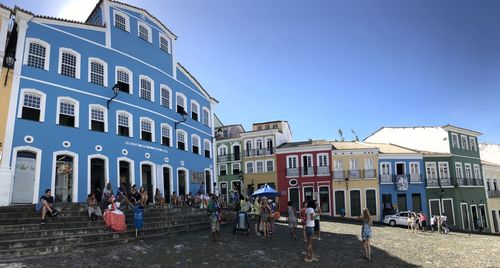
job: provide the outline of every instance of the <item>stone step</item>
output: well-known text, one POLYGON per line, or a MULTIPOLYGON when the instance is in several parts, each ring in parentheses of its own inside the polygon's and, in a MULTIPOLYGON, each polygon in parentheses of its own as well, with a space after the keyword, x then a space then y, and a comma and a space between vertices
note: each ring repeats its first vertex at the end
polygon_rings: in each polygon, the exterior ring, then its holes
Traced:
MULTIPOLYGON (((89 221, 88 213, 73 213, 65 214, 61 211, 61 215, 57 215, 56 217, 47 217, 46 222, 66 222, 89 221)), ((170 217, 176 215, 208 215, 203 211, 198 211, 193 211, 173 212, 165 211, 151 211, 153 212, 146 211, 144 214, 144 219, 147 220, 153 218, 159 218, 170 217)), ((16 217, 0 219, 0 227, 6 225, 14 225, 29 224, 40 223, 41 217, 35 214, 34 216, 28 217, 16 217)), ((126 210, 125 215, 127 219, 133 219, 133 212, 127 212, 126 210)))
MULTIPOLYGON (((92 242, 108 240, 112 240, 120 238, 128 237, 135 234, 135 229, 129 228, 124 233, 103 232, 84 234, 56 236, 52 237, 30 238, 12 240, 0 241, 0 250, 15 249, 20 249, 30 247, 37 247, 55 245, 88 243, 92 242)), ((173 230, 182 226, 191 225, 202 224, 207 228, 209 221, 208 216, 205 220, 195 219, 180 220, 171 224, 163 224, 163 226, 157 227, 143 227, 138 233, 142 235, 145 235, 161 233, 168 233, 168 231, 173 230)))
POLYGON ((120 243, 126 243, 135 242, 139 240, 147 240, 176 235, 185 232, 191 232, 201 230, 207 230, 208 226, 207 223, 197 223, 193 224, 179 225, 173 228, 168 228, 164 230, 156 230, 156 232, 149 232, 148 230, 144 230, 140 233, 138 238, 135 237, 135 230, 128 231, 128 232, 121 235, 123 236, 115 239, 104 240, 82 243, 72 243, 56 245, 33 246, 33 245, 24 248, 4 249, 0 250, 0 259, 6 262, 13 261, 17 261, 17 259, 23 257, 23 259, 30 256, 38 256, 59 253, 68 253, 78 249, 82 249, 90 247, 98 247, 111 246, 120 243))
MULTIPOLYGON (((13 231, 0 233, 0 241, 13 240, 32 238, 54 237, 59 236, 80 235, 84 234, 99 233, 112 232, 109 228, 105 227, 104 222, 100 221, 98 225, 93 226, 73 227, 69 228, 64 226, 64 228, 55 228, 45 229, 50 225, 37 225, 39 229, 26 230, 22 231, 13 231)), ((157 228, 170 225, 174 225, 178 223, 183 223, 197 221, 201 222, 206 220, 205 217, 195 216, 197 217, 188 217, 182 218, 178 217, 160 221, 148 222, 144 222, 143 228, 157 228)), ((128 229, 135 229, 133 223, 127 223, 128 229)))

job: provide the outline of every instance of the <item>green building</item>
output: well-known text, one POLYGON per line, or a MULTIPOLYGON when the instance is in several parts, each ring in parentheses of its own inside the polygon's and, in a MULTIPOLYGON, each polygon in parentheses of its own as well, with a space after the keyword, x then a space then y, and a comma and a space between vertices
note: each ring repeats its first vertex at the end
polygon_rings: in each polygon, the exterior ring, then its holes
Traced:
POLYGON ((445 215, 450 229, 463 231, 478 230, 482 227, 486 231, 490 231, 486 194, 482 177, 482 170, 477 138, 482 134, 479 132, 450 125, 440 127, 383 127, 364 140, 370 142, 386 142, 420 151, 424 157, 427 199, 430 215, 445 215))

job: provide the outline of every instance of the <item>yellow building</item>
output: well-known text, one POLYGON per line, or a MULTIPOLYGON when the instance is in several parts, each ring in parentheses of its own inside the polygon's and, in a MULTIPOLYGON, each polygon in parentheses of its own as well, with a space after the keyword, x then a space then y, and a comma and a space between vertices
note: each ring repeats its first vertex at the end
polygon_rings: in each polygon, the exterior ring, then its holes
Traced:
POLYGON ((483 160, 482 162, 483 172, 483 178, 485 182, 485 189, 487 193, 487 204, 489 212, 488 219, 489 217, 490 230, 495 233, 500 233, 500 165, 488 162, 483 160))
POLYGON ((292 135, 287 121, 270 121, 272 122, 257 123, 253 124, 252 130, 241 134, 241 137, 244 148, 243 160, 244 174, 242 183, 249 195, 265 184, 267 184, 275 189, 277 188, 276 151, 276 147, 286 142, 291 141, 292 135))
POLYGON ((361 215, 364 208, 368 208, 374 221, 380 221, 380 207, 378 179, 377 177, 378 157, 379 149, 359 142, 332 142, 333 148, 332 152, 333 170, 334 208, 334 216, 340 216, 344 215, 350 218, 356 218, 361 215))

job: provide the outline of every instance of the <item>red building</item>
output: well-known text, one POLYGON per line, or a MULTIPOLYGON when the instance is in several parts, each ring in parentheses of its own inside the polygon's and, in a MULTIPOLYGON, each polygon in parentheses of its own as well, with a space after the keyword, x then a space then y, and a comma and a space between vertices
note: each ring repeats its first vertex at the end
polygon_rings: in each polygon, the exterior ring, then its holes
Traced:
POLYGON ((331 158, 332 146, 328 141, 309 141, 285 143, 278 147, 276 154, 277 177, 278 189, 281 194, 279 199, 281 212, 287 212, 287 202, 292 201, 297 211, 301 208, 301 203, 312 199, 319 200, 319 202, 323 215, 332 215, 333 211, 332 206, 333 198, 331 163, 331 158))

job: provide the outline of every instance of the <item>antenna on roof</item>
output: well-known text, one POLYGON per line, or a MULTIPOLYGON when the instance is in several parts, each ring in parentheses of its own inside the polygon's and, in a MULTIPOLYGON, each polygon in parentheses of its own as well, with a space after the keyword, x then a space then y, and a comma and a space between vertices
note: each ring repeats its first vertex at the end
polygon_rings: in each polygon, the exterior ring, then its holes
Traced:
POLYGON ((340 135, 340 140, 343 141, 344 141, 343 133, 341 129, 339 127, 338 131, 339 137, 340 135))
POLYGON ((355 136, 355 141, 359 141, 359 138, 354 129, 351 129, 351 131, 355 136))

